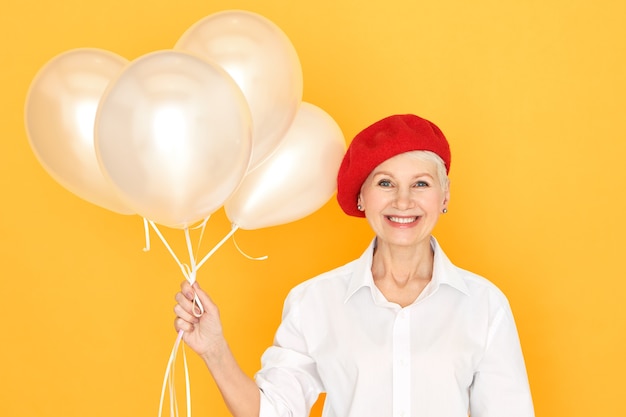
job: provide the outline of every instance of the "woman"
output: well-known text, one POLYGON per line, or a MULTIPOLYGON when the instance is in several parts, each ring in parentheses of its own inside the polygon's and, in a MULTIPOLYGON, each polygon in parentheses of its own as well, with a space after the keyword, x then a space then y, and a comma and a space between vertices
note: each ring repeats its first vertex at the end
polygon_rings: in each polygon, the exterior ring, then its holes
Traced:
POLYGON ((217 308, 197 284, 192 287, 185 282, 177 296, 175 328, 184 331, 185 342, 202 357, 213 376, 233 416, 307 416, 319 393, 326 392, 323 416, 332 417, 468 417, 531 417, 534 413, 524 362, 514 321, 507 299, 491 282, 451 264, 431 234, 441 213, 446 213, 450 195, 449 188, 450 148, 442 132, 433 123, 414 115, 394 115, 378 121, 361 132, 351 142, 338 173, 337 201, 347 215, 366 218, 376 236, 360 258, 299 285, 291 291, 285 302, 283 317, 272 346, 262 356, 262 368, 252 381, 238 366, 223 335, 217 308), (195 293, 206 308, 198 319, 192 312, 195 293))

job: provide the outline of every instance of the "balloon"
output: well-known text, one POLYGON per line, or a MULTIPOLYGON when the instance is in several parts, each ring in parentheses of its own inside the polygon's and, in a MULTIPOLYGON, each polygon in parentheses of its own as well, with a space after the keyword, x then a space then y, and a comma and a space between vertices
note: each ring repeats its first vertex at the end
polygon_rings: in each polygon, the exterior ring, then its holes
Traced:
POLYGON ((133 213, 116 194, 114 189, 101 172, 95 153, 93 133, 97 107, 103 93, 110 82, 123 68, 129 61, 108 51, 91 48, 82 48, 68 51, 53 58, 42 67, 29 87, 25 107, 25 123, 29 142, 38 160, 47 172, 59 183, 69 191, 91 203, 121 214, 129 214, 133 213))
POLYGON ((319 107, 303 102, 297 115, 282 142, 271 156, 257 168, 247 174, 239 187, 224 206, 226 214, 230 221, 242 229, 252 230, 287 223, 305 217, 320 208, 336 191, 336 176, 346 148, 342 131, 333 119, 319 107))
POLYGON ((140 215, 157 223, 174 228, 185 228, 205 218, 220 207, 240 182, 245 174, 251 154, 251 116, 244 96, 234 81, 222 68, 190 54, 178 51, 165 50, 150 53, 131 62, 105 92, 98 109, 96 121, 96 152, 102 169, 128 205, 140 215))
POLYGON ((222 66, 235 80, 243 92, 250 108, 253 122, 253 145, 251 169, 257 166, 270 155, 280 142, 296 114, 302 99, 303 85, 303 77, 299 59, 295 49, 284 32, 271 21, 255 13, 237 10, 220 12, 210 15, 192 25, 180 38, 174 48, 180 50, 191 52, 222 66))

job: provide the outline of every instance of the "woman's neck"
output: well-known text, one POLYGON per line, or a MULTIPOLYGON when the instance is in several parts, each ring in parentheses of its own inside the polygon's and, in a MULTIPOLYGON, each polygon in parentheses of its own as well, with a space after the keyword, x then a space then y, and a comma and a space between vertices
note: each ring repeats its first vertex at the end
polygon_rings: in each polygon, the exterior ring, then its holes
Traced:
POLYGON ((432 277, 434 255, 429 240, 418 246, 394 246, 379 241, 374 253, 372 265, 372 272, 375 284, 387 299, 388 301, 397 303, 403 307, 409 305, 415 300, 430 281, 432 277))

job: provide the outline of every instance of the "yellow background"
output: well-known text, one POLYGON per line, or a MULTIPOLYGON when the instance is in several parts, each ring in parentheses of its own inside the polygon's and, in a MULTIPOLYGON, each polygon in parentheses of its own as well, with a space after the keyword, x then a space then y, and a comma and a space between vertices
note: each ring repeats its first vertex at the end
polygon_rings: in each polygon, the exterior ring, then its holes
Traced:
MULTIPOLYGON (((195 22, 216 11, 239 8, 257 12, 283 28, 298 52, 304 73, 304 100, 325 109, 340 124, 347 141, 364 126, 391 113, 414 112, 437 122, 449 138, 453 151, 451 212, 442 219, 435 233, 454 263, 488 277, 508 295, 517 319, 538 416, 618 416, 626 414, 624 398, 626 367, 625 249, 626 63, 626 3, 616 0, 516 0, 260 1, 70 0, 4 0, 0 17, 1 66, 0 93, 1 275, 0 414, 4 416, 156 416, 165 366, 175 338, 172 309, 182 273, 155 236, 150 251, 145 253, 143 226, 140 217, 118 215, 85 202, 59 186, 37 162, 24 134, 23 109, 26 91, 37 71, 54 55, 79 47, 102 48, 132 59, 155 50, 171 48, 182 33, 195 22)), ((287 225, 235 234, 238 245, 251 256, 269 255, 266 261, 246 260, 229 241, 201 269, 199 279, 220 306, 227 335, 245 371, 252 375, 259 366, 259 357, 274 335, 286 292, 298 282, 357 257, 372 237, 364 221, 344 216, 333 199, 314 215, 287 225)), ((207 373, 194 355, 189 355, 194 416, 223 416, 227 414, 207 373)), ((223 211, 215 213, 202 246, 205 252, 230 229, 223 211)), ((165 231, 178 253, 184 253, 180 231, 165 231)))

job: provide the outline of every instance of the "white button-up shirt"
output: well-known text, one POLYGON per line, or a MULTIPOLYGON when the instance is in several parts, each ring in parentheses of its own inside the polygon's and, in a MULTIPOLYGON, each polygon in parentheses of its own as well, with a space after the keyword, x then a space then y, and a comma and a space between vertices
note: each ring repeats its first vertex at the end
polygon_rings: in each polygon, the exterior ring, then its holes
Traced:
POLYGON ((513 316, 506 297, 495 285, 483 278, 452 265, 433 237, 431 243, 435 255, 432 280, 414 303, 404 308, 388 301, 374 284, 371 269, 375 240, 359 259, 296 286, 286 298, 282 320, 272 345, 262 356, 262 368, 255 377, 261 392, 261 416, 306 416, 321 392, 326 392, 323 416, 328 417, 468 417, 533 417, 534 413, 524 361, 513 316))

